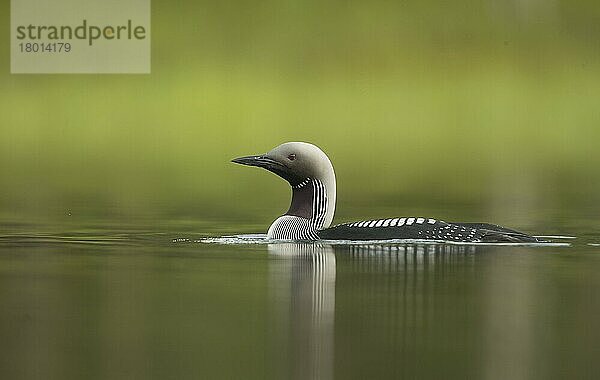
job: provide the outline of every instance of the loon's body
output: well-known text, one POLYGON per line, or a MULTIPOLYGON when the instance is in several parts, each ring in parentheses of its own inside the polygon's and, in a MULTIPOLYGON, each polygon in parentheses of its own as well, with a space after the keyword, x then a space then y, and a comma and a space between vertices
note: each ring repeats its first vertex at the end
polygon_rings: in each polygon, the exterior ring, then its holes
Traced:
POLYGON ((524 233, 495 225, 482 223, 452 223, 424 217, 400 217, 360 221, 341 224, 331 227, 335 210, 336 194, 336 183, 335 174, 331 162, 324 152, 314 145, 300 142, 290 142, 280 145, 264 155, 235 158, 233 162, 245 165, 262 167, 278 175, 288 181, 292 188, 292 200, 289 210, 282 216, 276 219, 270 227, 267 235, 269 239, 284 240, 371 240, 410 239, 464 242, 538 242, 539 240, 524 233))

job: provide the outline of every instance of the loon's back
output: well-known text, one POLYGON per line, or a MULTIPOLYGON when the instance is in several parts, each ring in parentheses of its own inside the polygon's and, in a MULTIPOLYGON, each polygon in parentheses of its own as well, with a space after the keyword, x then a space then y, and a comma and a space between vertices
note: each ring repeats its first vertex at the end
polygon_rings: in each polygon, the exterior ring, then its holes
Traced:
POLYGON ((369 220, 340 224, 333 227, 318 231, 318 238, 328 240, 381 240, 404 239, 468 242, 518 243, 531 242, 541 242, 539 239, 521 232, 492 224, 482 223, 455 223, 420 217, 405 217, 401 218, 394 218, 369 220))

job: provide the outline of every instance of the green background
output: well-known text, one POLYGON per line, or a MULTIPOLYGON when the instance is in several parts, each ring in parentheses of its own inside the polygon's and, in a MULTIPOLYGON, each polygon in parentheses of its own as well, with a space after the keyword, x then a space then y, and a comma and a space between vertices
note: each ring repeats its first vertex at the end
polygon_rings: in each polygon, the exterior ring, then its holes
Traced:
POLYGON ((322 147, 333 161, 338 179, 338 218, 366 216, 377 213, 377 207, 398 209, 398 213, 436 208, 440 217, 445 217, 445 205, 463 206, 466 214, 524 226, 542 222, 548 210, 597 214, 600 210, 600 153, 600 4, 595 1, 491 1, 325 2, 317 1, 209 2, 152 0, 152 75, 10 75, 9 61, 9 1, 0 5, 0 162, 0 208, 3 218, 61 220, 93 217, 112 218, 236 219, 262 223, 286 209, 289 193, 284 182, 270 174, 229 164, 232 157, 263 152, 287 140, 310 141, 322 147))

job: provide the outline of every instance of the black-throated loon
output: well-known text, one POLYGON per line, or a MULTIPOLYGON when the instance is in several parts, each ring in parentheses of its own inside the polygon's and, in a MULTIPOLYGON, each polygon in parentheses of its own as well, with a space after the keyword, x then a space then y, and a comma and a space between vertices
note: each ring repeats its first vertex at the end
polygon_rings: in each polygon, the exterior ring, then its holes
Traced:
POLYGON ((537 238, 518 231, 487 223, 456 223, 421 217, 401 217, 367 220, 340 224, 330 227, 334 216, 336 197, 336 181, 334 169, 327 155, 319 148, 313 144, 301 142, 287 142, 262 155, 248 156, 232 159, 233 163, 264 168, 287 180, 292 188, 292 200, 288 211, 273 222, 268 231, 267 237, 271 239, 284 240, 371 240, 404 239, 434 240, 458 242, 540 242, 537 238))

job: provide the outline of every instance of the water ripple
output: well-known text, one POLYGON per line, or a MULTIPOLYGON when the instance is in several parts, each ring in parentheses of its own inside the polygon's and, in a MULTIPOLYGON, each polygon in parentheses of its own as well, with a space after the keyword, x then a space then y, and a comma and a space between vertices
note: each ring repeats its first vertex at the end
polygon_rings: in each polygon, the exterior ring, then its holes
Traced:
MULTIPOLYGON (((307 241, 294 241, 298 242, 320 244, 324 243, 334 245, 353 245, 376 244, 401 244, 444 245, 475 246, 512 246, 535 247, 567 247, 572 245, 570 243, 562 242, 524 243, 484 243, 462 242, 414 239, 389 239, 387 240, 329 240, 307 241)), ((250 244, 280 244, 294 242, 293 240, 268 240, 265 234, 247 234, 245 235, 235 235, 216 237, 211 237, 193 241, 194 242, 229 245, 250 244)), ((188 239, 173 239, 173 242, 193 242, 188 239)), ((562 237, 565 238, 574 238, 572 237, 562 237)))

